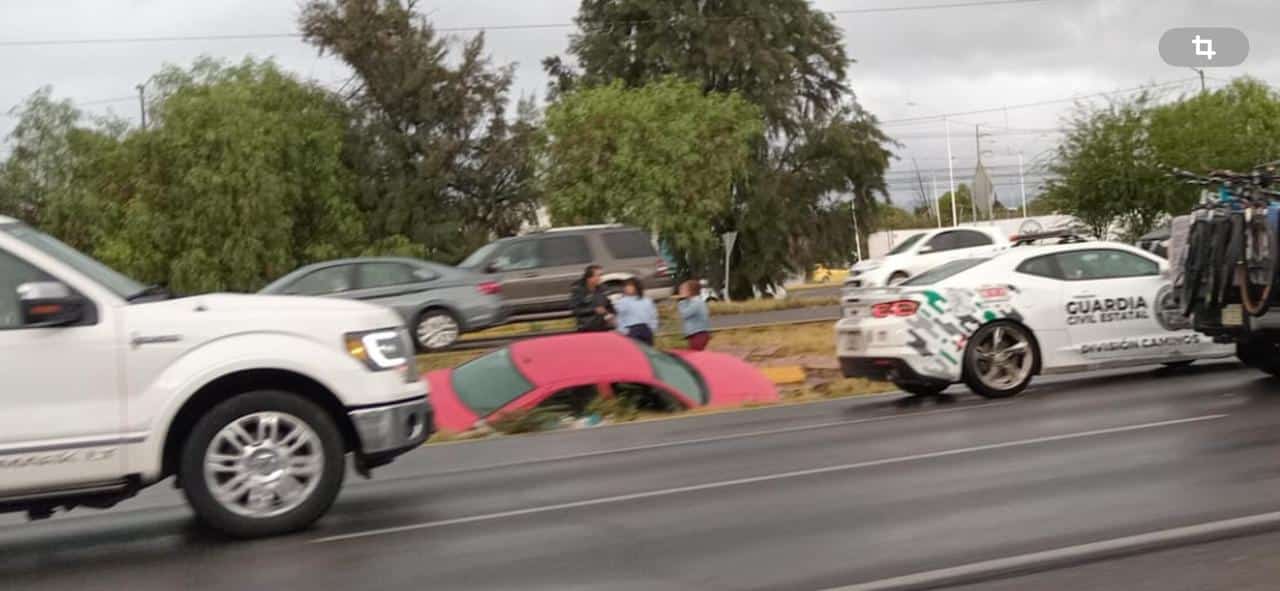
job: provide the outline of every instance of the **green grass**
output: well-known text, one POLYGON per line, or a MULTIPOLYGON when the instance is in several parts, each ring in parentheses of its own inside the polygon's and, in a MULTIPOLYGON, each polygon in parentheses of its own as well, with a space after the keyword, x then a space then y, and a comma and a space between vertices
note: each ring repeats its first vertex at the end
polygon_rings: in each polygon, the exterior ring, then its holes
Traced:
MULTIPOLYGON (((836 305, 840 303, 840 298, 836 296, 824 298, 798 298, 749 300, 737 302, 710 302, 709 308, 713 316, 719 315, 724 316, 753 313, 760 313, 792 309, 836 305)), ((462 335, 461 340, 476 340, 522 336, 530 336, 545 332, 572 330, 575 325, 572 319, 568 318, 516 322, 473 333, 462 335)), ((679 320, 674 299, 659 306, 660 324, 668 331, 678 330, 679 320)))

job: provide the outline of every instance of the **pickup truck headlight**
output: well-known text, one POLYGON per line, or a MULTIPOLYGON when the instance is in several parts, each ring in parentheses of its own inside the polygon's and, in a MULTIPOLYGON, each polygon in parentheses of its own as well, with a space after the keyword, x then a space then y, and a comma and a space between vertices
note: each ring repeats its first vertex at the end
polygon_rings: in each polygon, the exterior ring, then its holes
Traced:
POLYGON ((412 364, 407 334, 404 329, 380 329, 376 330, 349 333, 344 336, 345 347, 349 355, 359 361, 372 371, 382 371, 402 369, 412 364))

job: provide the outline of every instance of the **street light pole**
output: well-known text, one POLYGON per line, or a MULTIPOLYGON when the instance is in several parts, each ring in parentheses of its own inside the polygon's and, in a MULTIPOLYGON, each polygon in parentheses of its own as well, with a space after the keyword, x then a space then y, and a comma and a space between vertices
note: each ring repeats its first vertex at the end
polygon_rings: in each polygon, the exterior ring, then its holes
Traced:
POLYGON ((136 86, 138 91, 140 112, 140 121, 141 129, 145 130, 147 127, 147 118, 145 92, 145 83, 136 86))
MULTIPOLYGON (((980 128, 980 124, 975 124, 975 144, 977 152, 977 169, 981 169, 981 158, 982 154, 980 138, 981 137, 980 128)), ((977 186, 976 172, 975 175, 974 184, 971 188, 971 206, 974 223, 978 222, 977 215, 976 204, 977 196, 976 192, 977 186)), ((992 206, 991 210, 995 209, 992 206)))
POLYGON ((942 227, 941 213, 940 208, 938 189, 936 174, 931 174, 933 210, 935 214, 938 228, 942 227))
POLYGON ((956 203, 957 199, 954 176, 953 161, 949 124, 949 119, 944 115, 943 119, 946 130, 946 135, 948 168, 951 202, 951 208, 953 227, 958 225, 957 207, 956 203))
POLYGON ((1022 209, 1022 214, 1024 218, 1028 218, 1027 201, 1025 187, 1024 171, 1023 164, 1023 155, 1021 151, 1018 152, 1019 175, 1019 179, 1021 195, 1022 209))

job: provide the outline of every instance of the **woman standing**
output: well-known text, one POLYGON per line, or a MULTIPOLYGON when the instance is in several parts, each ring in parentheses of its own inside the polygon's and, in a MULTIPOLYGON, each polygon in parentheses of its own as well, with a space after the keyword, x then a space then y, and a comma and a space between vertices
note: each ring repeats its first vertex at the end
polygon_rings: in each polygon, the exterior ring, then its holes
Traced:
POLYGON ((570 297, 570 304, 576 323, 578 332, 597 332, 610 330, 614 317, 614 309, 606 296, 600 288, 602 277, 602 270, 600 266, 592 264, 585 268, 582 278, 573 284, 570 297))
POLYGON ((681 317, 683 332, 688 343, 690 349, 697 351, 705 350, 710 339, 710 315, 708 306, 699 293, 701 284, 694 280, 688 280, 681 284, 678 295, 679 299, 677 306, 681 317))
POLYGON ((656 307, 651 299, 645 297, 642 283, 637 279, 632 278, 625 281, 623 285, 623 295, 614 302, 618 331, 632 338, 652 346, 658 330, 658 315, 656 307))

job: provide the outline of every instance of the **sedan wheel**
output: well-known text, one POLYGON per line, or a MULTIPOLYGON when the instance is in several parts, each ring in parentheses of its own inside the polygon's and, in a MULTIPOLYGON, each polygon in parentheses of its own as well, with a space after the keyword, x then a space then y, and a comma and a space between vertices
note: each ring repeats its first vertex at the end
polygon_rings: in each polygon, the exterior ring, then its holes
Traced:
POLYGON ((423 314, 420 318, 415 331, 417 344, 422 351, 430 351, 446 349, 456 343, 460 334, 460 327, 456 319, 447 312, 439 310, 432 310, 423 314))
POLYGON ((965 383, 976 393, 987 398, 1001 398, 1016 395, 1028 385, 1035 371, 1037 350, 1029 334, 1024 328, 1015 324, 999 322, 981 328, 971 338, 966 352, 963 371, 965 383))

